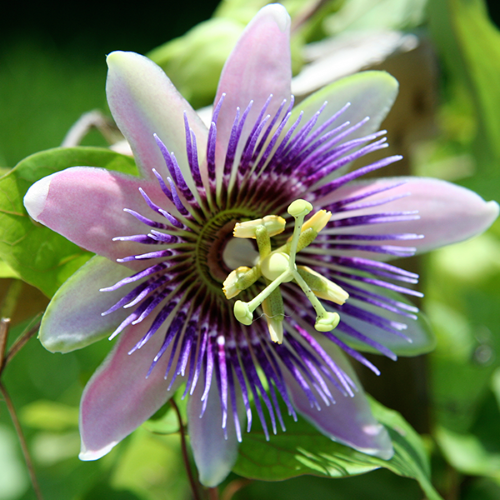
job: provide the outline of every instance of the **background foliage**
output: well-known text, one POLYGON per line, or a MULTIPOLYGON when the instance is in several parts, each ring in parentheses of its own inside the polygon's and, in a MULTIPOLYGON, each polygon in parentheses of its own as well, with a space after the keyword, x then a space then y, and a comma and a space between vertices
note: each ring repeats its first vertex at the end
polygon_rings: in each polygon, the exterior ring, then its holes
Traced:
MULTIPOLYGON (((411 264, 422 272, 423 308, 439 340, 436 350, 424 359, 398 361, 397 368, 375 358, 384 375, 376 379, 361 372, 367 390, 399 415, 373 402, 378 418, 390 428, 398 454, 387 464, 328 441, 305 422, 288 425, 289 432, 264 445, 257 425, 244 442, 234 472, 222 487, 246 486, 233 495, 236 500, 284 498, 390 499, 439 499, 437 491, 448 500, 491 500, 500 498, 500 250, 500 225, 498 221, 489 232, 468 242, 446 248, 411 264), (243 484, 238 475, 264 480, 292 478, 282 483, 255 481, 243 484), (327 479, 369 472, 363 476, 327 479)), ((24 283, 14 314, 7 347, 32 324, 56 288, 90 256, 44 228, 32 226, 18 202, 32 181, 69 164, 95 165, 129 171, 134 167, 119 155, 96 149, 66 151, 63 156, 44 152, 25 160, 11 172, 16 163, 39 151, 59 146, 71 125, 85 112, 94 108, 105 111, 105 53, 118 49, 150 53, 196 107, 210 103, 221 66, 242 28, 266 1, 226 0, 217 6, 215 2, 148 3, 148 8, 130 11, 89 3, 77 13, 62 9, 6 12, 9 24, 2 30, 0 52, 0 285, 3 294, 19 275, 33 287, 24 283), (28 233, 40 243, 30 247, 21 243, 28 233), (196 29, 164 46, 165 41, 178 37, 197 24, 196 29), (202 52, 210 39, 215 50, 202 52)), ((294 70, 297 74, 306 63, 304 44, 365 29, 389 29, 419 35, 420 48, 388 54, 367 65, 391 71, 401 82, 401 94, 385 125, 394 151, 405 153, 405 171, 442 178, 469 187, 487 199, 500 199, 500 33, 491 18, 500 18, 495 1, 489 6, 479 0, 382 0, 349 0, 328 2, 296 32, 293 42, 294 70)), ((6 368, 1 380, 11 395, 25 433, 44 497, 52 500, 85 499, 155 500, 191 498, 180 454, 178 426, 168 407, 98 462, 79 462, 78 405, 83 386, 110 348, 106 341, 64 356, 48 353, 32 338, 6 368)), ((6 405, 0 401, 0 500, 26 500, 35 498, 6 405)), ((313 2, 305 0, 283 1, 296 21, 304 18, 313 2)), ((83 145, 106 146, 104 138, 94 130, 84 140, 83 145)))

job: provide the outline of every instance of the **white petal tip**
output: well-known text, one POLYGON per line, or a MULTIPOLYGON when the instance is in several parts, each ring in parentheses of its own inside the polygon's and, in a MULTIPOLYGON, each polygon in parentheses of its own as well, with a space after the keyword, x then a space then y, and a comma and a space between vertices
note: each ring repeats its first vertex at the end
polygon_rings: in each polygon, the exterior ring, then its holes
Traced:
POLYGON ((82 445, 81 451, 79 455, 79 459, 83 461, 91 461, 99 459, 111 451, 111 449, 119 442, 115 441, 102 448, 98 450, 88 450, 82 445))
POLYGON ((500 209, 500 207, 498 203, 494 201, 490 201, 486 203, 486 213, 490 216, 490 220, 491 220, 490 224, 494 222, 494 220, 498 217, 500 209))
POLYGON ((285 32, 289 29, 291 20, 289 15, 285 7, 280 4, 275 3, 266 6, 262 8, 260 12, 256 17, 260 16, 259 15, 272 17, 274 21, 275 21, 281 32, 285 32))
POLYGON ((39 220, 39 217, 44 209, 49 190, 49 187, 53 177, 56 173, 43 178, 32 185, 28 190, 24 198, 24 205, 30 216, 35 220, 39 220))
POLYGON ((129 58, 131 53, 130 52, 118 51, 114 51, 107 55, 106 60, 108 66, 119 64, 124 61, 125 61, 129 58))

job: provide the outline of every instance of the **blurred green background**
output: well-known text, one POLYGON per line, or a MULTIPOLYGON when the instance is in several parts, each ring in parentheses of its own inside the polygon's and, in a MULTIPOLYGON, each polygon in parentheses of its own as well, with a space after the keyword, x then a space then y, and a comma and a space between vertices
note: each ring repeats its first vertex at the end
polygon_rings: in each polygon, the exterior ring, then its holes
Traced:
MULTIPOLYGON (((433 0, 429 2, 406 0, 349 0, 328 2, 297 29, 293 47, 295 72, 307 64, 304 54, 305 43, 341 36, 355 29, 390 29, 417 36, 417 48, 391 51, 377 62, 362 66, 388 70, 401 81, 401 94, 386 123, 391 148, 406 155, 401 172, 442 178, 472 188, 486 199, 500 200, 500 37, 495 21, 500 20, 500 4, 494 0, 433 0)), ((436 350, 426 357, 398 362, 397 366, 375 358, 383 373, 378 379, 362 372, 368 391, 390 408, 395 408, 421 433, 432 459, 434 484, 447 500, 500 500, 500 225, 498 221, 487 233, 468 242, 446 248, 402 266, 418 268, 425 297, 421 304, 439 340, 436 350)), ((0 41, 0 167, 4 173, 29 154, 60 145, 69 128, 86 112, 97 108, 107 113, 104 89, 106 73, 105 55, 115 49, 147 53, 209 18, 218 4, 214 1, 152 2, 134 8, 94 2, 77 5, 60 4, 12 5, 6 11, 0 41)), ((33 338, 6 369, 1 379, 9 391, 26 434, 44 497, 51 500, 84 499, 187 499, 191 497, 180 457, 179 434, 153 435, 145 425, 99 462, 79 462, 78 406, 83 386, 110 348, 105 341, 70 355, 50 354, 33 338)), ((233 40, 263 2, 232 1, 221 3, 215 21, 152 54, 195 107, 210 103, 220 66, 233 40), (196 57, 196 52, 210 39, 218 40, 219 52, 196 57), (196 87, 200 75, 205 85, 196 87)), ((417 483, 383 470, 357 477, 332 480, 307 476, 280 483, 252 482, 235 494, 234 499, 318 498, 387 500, 424 498, 417 483)), ((25 500, 34 498, 16 435, 4 403, 0 402, 0 500, 25 500)), ((48 301, 41 292, 24 285, 14 316, 9 345, 48 301)), ((296 21, 307 14, 314 2, 298 0, 285 2, 296 21)), ((3 294, 12 282, 12 270, 0 263, 3 294)), ((95 130, 84 139, 83 144, 107 145, 95 130)), ((239 485, 234 474, 225 483, 239 485)))

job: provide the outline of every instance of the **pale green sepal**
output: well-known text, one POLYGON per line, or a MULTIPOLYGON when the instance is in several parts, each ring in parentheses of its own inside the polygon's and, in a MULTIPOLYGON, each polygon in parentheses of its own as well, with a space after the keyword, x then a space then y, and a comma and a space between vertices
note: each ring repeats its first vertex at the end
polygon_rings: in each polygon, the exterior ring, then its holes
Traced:
MULTIPOLYGON (((316 92, 295 107, 289 122, 290 126, 295 122, 301 112, 305 113, 300 123, 305 124, 323 105, 326 100, 328 104, 319 116, 316 127, 323 123, 344 107, 347 103, 351 104, 333 124, 326 130, 330 130, 349 120, 351 127, 367 117, 371 119, 345 139, 350 140, 363 137, 374 132, 378 131, 381 123, 391 108, 397 95, 399 85, 396 79, 386 72, 378 71, 367 71, 343 78, 331 84, 316 92)), ((323 182, 329 182, 327 177, 323 182)))
MULTIPOLYGON (((319 117, 318 125, 324 122, 350 102, 351 106, 345 110, 339 119, 339 122, 350 121, 352 126, 366 117, 370 116, 370 121, 352 134, 349 138, 361 137, 369 133, 377 131, 382 121, 389 111, 398 93, 399 84, 395 78, 385 71, 365 71, 341 79, 321 89, 294 107, 289 123, 292 124, 303 110, 304 114, 302 121, 304 123, 308 120, 318 111, 325 101, 329 103, 319 117)), ((330 128, 337 127, 337 123, 330 128)))
POLYGON ((132 311, 122 309, 105 316, 101 315, 127 293, 135 285, 127 285, 114 292, 99 292, 101 288, 111 286, 135 272, 123 266, 116 264, 101 256, 96 256, 91 259, 76 272, 61 286, 52 299, 44 315, 40 329, 39 338, 46 349, 53 352, 67 352, 84 347, 110 334, 132 311))

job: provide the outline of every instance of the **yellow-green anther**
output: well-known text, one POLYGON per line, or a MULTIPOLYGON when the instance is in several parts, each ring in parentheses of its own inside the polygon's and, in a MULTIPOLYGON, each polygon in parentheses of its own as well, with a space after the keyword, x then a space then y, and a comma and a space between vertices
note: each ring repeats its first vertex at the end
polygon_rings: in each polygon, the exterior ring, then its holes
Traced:
POLYGON ((322 317, 318 317, 315 324, 315 328, 317 331, 324 332, 330 331, 337 327, 337 326, 340 321, 340 317, 338 313, 328 312, 326 311, 322 317))
MULTIPOLYGON (((313 227, 311 227, 300 233, 297 244, 297 252, 301 251, 302 249, 306 247, 314 241, 318 234, 313 227)), ((288 239, 286 244, 279 248, 278 250, 288 253, 290 253, 292 245, 292 240, 293 236, 288 239)))
POLYGON ((284 308, 282 296, 278 289, 276 289, 263 301, 262 306, 267 322, 271 340, 278 343, 282 343, 284 330, 283 328, 284 312, 284 308))
POLYGON ((298 266, 297 270, 301 276, 317 297, 334 302, 340 305, 344 304, 349 296, 342 288, 313 270, 306 266, 298 266))
POLYGON ((261 226, 264 226, 267 230, 270 237, 280 234, 284 230, 286 222, 282 217, 274 215, 270 215, 263 218, 240 223, 236 223, 233 232, 233 237, 244 238, 256 238, 256 229, 261 226))
POLYGON ((234 305, 234 314, 237 320, 243 324, 248 326, 252 324, 253 318, 253 310, 251 311, 247 303, 237 300, 234 305))
POLYGON ((302 231, 303 232, 307 231, 309 228, 313 228, 317 234, 324 228, 329 221, 331 217, 331 212, 323 210, 317 212, 303 224, 302 231))
MULTIPOLYGON (((329 221, 331 217, 331 212, 321 210, 315 214, 302 225, 301 231, 297 245, 297 253, 313 242, 319 233, 326 225, 329 221)), ((289 253, 290 252, 293 235, 287 240, 287 242, 281 249, 285 252, 289 253)))
POLYGON ((311 303, 318 317, 322 317, 326 314, 326 310, 316 297, 314 293, 296 269, 294 276, 295 280, 311 303))
POLYGON ((249 268, 245 266, 241 266, 229 274, 223 284, 223 291, 227 299, 237 296, 241 291, 246 289, 255 283, 262 275, 258 267, 249 268))

